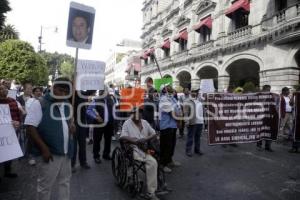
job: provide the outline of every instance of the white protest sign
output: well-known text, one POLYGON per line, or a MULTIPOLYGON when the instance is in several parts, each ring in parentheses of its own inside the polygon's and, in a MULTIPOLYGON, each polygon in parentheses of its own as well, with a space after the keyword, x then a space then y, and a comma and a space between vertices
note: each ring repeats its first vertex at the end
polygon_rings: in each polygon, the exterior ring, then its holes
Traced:
POLYGON ((105 68, 105 63, 100 61, 86 60, 78 60, 77 66, 76 85, 76 90, 103 90, 104 88, 105 68))
POLYGON ((213 79, 202 79, 200 83, 200 92, 203 93, 210 93, 215 92, 215 89, 213 79))
POLYGON ((17 94, 17 90, 8 90, 8 95, 7 96, 11 98, 16 100, 17 94))
POLYGON ((23 154, 18 141, 15 130, 11 122, 12 122, 11 116, 9 108, 9 105, 5 104, 1 105, 0 106, 0 131, 1 129, 0 138, 0 163, 18 158, 23 156, 23 154))

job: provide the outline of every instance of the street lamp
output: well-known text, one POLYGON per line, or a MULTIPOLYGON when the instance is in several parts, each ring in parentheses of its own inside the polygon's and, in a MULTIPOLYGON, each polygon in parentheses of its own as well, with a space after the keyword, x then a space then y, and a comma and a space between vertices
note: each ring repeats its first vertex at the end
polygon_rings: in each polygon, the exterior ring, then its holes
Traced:
POLYGON ((39 46, 39 52, 42 52, 42 44, 43 44, 45 43, 42 43, 43 35, 43 30, 52 29, 54 29, 54 33, 57 33, 58 31, 58 27, 56 26, 49 26, 45 27, 41 26, 40 34, 38 38, 39 46))

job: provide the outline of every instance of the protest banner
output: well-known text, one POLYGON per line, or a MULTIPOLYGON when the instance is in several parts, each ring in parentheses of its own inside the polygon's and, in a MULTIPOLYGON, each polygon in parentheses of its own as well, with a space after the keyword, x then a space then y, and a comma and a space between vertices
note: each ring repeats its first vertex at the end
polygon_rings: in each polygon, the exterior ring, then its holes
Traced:
POLYGON ((300 142, 300 92, 296 92, 294 95, 295 99, 295 121, 294 136, 294 140, 298 142, 300 142))
POLYGON ((120 96, 120 110, 123 111, 130 111, 133 107, 137 106, 136 107, 143 105, 144 101, 145 90, 141 88, 123 88, 125 89, 121 89, 120 96))
POLYGON ((200 92, 203 93, 211 93, 215 92, 215 89, 213 79, 201 79, 200 86, 200 92))
POLYGON ((8 90, 8 95, 6 96, 16 100, 17 94, 17 90, 8 90))
POLYGON ((1 105, 0 106, 0 127, 1 131, 0 138, 0 163, 18 158, 23 156, 23 154, 18 141, 15 130, 12 124, 12 121, 10 112, 9 105, 5 104, 1 105))
POLYGON ((69 14, 67 32, 67 46, 85 49, 90 49, 92 45, 93 34, 95 15, 95 9, 92 7, 81 4, 74 2, 70 2, 69 14))
POLYGON ((169 84, 171 86, 172 86, 173 80, 171 77, 169 78, 155 79, 154 82, 154 87, 158 92, 160 89, 161 85, 166 84, 164 85, 169 84))
POLYGON ((269 93, 253 93, 249 94, 243 94, 239 95, 235 94, 209 94, 207 98, 208 118, 208 139, 210 145, 220 144, 247 143, 256 142, 263 139, 270 140, 276 140, 277 138, 279 127, 279 97, 277 94, 269 93))
POLYGON ((100 61, 86 60, 78 60, 76 72, 77 72, 76 79, 76 90, 103 90, 104 88, 104 83, 105 73, 104 75, 105 69, 105 63, 100 61))

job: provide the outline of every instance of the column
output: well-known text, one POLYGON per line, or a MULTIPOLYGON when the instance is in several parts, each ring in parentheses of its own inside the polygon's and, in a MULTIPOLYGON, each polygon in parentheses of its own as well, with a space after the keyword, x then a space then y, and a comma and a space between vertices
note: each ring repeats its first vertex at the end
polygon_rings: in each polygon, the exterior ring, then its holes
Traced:
POLYGON ((226 75, 222 75, 224 76, 219 76, 218 79, 218 92, 223 92, 225 88, 226 89, 227 89, 229 85, 230 81, 230 76, 226 75))
POLYGON ((200 87, 200 79, 198 78, 195 79, 195 78, 191 80, 191 90, 198 90, 200 87))

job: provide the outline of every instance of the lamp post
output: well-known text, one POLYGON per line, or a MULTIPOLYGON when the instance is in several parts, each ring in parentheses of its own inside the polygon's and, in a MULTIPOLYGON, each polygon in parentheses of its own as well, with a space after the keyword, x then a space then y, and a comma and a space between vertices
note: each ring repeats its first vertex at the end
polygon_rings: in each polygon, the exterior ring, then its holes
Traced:
POLYGON ((43 36, 43 30, 52 29, 52 28, 54 29, 54 33, 57 33, 58 31, 58 27, 56 26, 51 26, 45 27, 41 26, 40 33, 39 38, 38 36, 39 48, 39 52, 42 52, 42 44, 45 44, 42 42, 43 36))

